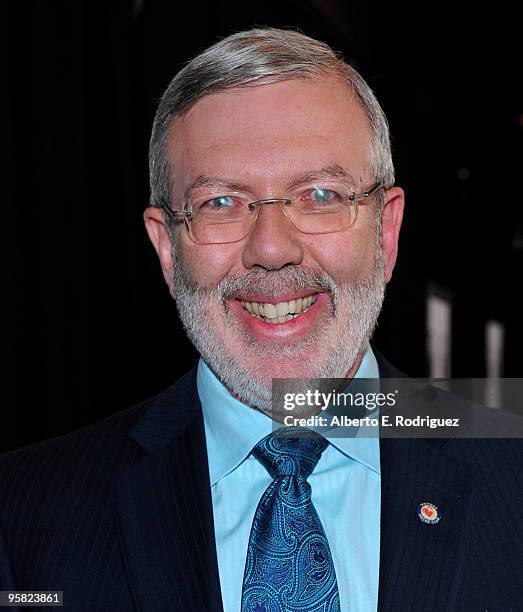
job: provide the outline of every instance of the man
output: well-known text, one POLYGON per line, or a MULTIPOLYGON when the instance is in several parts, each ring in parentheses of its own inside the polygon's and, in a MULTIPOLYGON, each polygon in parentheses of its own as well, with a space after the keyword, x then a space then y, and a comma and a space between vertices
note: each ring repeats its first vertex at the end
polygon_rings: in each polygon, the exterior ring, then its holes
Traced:
POLYGON ((270 433, 284 415, 271 401, 271 382, 276 377, 384 378, 401 376, 369 343, 396 260, 404 191, 395 185, 387 123, 380 106, 361 76, 325 45, 295 32, 264 28, 232 35, 195 58, 172 80, 159 105, 150 146, 151 204, 144 213, 145 224, 185 328, 202 358, 189 373, 159 396, 80 431, 3 456, 0 465, 0 587, 5 590, 61 590, 69 610, 327 611, 520 609, 523 604, 522 574, 518 564, 522 472, 519 445, 506 441, 336 439, 287 437, 281 442, 270 433), (420 520, 419 504, 430 503, 440 521, 420 520))

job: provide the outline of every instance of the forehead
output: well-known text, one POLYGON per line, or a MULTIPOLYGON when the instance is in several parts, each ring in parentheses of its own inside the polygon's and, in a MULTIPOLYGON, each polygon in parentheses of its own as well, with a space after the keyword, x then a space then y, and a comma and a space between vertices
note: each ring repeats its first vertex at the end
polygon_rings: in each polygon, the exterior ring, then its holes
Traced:
POLYGON ((168 153, 176 191, 183 188, 197 176, 204 174, 255 183, 264 188, 276 187, 290 177, 326 166, 339 165, 350 173, 359 184, 366 180, 371 143, 371 132, 368 118, 348 87, 333 77, 322 77, 312 80, 299 80, 295 79, 252 87, 237 88, 210 95, 197 102, 188 113, 174 122, 168 137, 168 153))

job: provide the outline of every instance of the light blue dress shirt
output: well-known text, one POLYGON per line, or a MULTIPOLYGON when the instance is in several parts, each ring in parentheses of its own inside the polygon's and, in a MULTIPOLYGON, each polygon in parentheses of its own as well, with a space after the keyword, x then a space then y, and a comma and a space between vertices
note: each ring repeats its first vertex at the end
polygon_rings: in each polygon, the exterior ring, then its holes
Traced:
MULTIPOLYGON (((272 431, 273 420, 235 399, 221 383, 201 358, 197 374, 197 386, 203 412, 210 476, 218 564, 224 612, 240 612, 244 569, 251 526, 256 508, 262 495, 272 480, 267 471, 250 453, 255 444, 272 431)), ((312 499, 329 541, 337 578, 342 612, 370 612, 377 609, 380 545, 380 512, 381 490, 379 437, 357 438, 331 437, 330 442, 308 480, 312 488, 312 499)), ((379 379, 378 365, 369 345, 355 377, 379 379)))

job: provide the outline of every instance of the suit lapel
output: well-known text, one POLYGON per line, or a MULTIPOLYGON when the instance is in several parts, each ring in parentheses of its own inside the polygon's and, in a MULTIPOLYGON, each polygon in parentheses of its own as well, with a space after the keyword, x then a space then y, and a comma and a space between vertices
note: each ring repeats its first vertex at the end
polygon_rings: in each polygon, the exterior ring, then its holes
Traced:
MULTIPOLYGON (((381 497, 381 537, 378 609, 386 611, 403 610, 454 610, 464 570, 473 508, 473 500, 476 483, 476 473, 472 467, 453 458, 450 451, 452 444, 460 443, 459 440, 431 439, 380 439, 380 450, 382 492, 381 497), (417 517, 417 506, 423 502, 431 502, 440 509, 441 519, 437 524, 425 524, 417 517)), ((406 375, 393 368, 374 348, 382 377, 399 378, 406 375)))
POLYGON ((129 435, 147 451, 144 459, 121 470, 115 482, 115 510, 120 541, 136 606, 140 611, 165 610, 222 610, 214 534, 212 506, 203 421, 195 383, 196 368, 167 391, 156 398, 129 435))
POLYGON ((476 478, 474 470, 466 464, 445 456, 445 443, 415 439, 400 440, 383 438, 380 442, 382 478, 379 610, 454 610, 464 568, 473 508, 473 500, 476 478), (426 524, 420 521, 417 515, 417 506, 423 502, 431 502, 437 506, 441 514, 441 520, 436 524, 426 524))

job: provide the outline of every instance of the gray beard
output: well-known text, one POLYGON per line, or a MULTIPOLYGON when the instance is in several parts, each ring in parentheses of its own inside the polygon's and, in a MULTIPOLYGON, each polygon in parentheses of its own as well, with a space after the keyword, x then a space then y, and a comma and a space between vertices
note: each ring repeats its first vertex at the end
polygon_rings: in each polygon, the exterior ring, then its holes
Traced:
POLYGON ((236 337, 258 360, 269 359, 273 356, 293 358, 298 365, 295 377, 318 378, 344 378, 364 351, 374 331, 383 302, 385 290, 383 257, 381 247, 376 245, 375 266, 370 274, 349 283, 338 284, 325 272, 302 266, 287 266, 279 270, 252 269, 248 272, 226 278, 214 288, 199 287, 187 273, 173 245, 172 254, 171 289, 175 297, 178 313, 188 337, 207 364, 230 393, 244 403, 275 418, 279 415, 272 413, 272 381, 265 379, 248 361, 241 361, 230 353, 215 332, 218 323, 209 316, 211 304, 218 302, 232 336, 236 337), (283 347, 259 342, 244 329, 236 316, 231 316, 226 300, 240 293, 274 294, 286 290, 304 290, 328 292, 332 299, 332 311, 327 314, 326 324, 339 324, 340 333, 331 346, 322 345, 318 360, 311 364, 310 359, 303 360, 300 368, 300 356, 305 348, 319 341, 317 332, 283 347), (301 367, 306 374, 300 374, 301 367))

